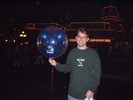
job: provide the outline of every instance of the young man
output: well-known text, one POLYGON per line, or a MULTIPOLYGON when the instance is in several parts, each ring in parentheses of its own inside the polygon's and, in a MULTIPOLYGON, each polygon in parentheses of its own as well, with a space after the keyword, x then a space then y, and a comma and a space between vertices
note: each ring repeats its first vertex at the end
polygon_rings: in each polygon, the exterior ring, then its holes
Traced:
POLYGON ((87 29, 81 28, 79 29, 78 29, 76 38, 77 46, 76 48, 72 49, 69 53, 65 64, 61 64, 61 63, 55 61, 54 59, 50 58, 49 57, 49 62, 53 67, 54 65, 56 70, 57 69, 59 71, 66 73, 66 72, 70 72, 70 79, 68 93, 68 100, 94 100, 92 99, 96 90, 98 86, 100 81, 101 71, 101 64, 99 56, 97 52, 97 51, 92 48, 87 46, 87 42, 89 41, 89 36, 86 30, 87 29))

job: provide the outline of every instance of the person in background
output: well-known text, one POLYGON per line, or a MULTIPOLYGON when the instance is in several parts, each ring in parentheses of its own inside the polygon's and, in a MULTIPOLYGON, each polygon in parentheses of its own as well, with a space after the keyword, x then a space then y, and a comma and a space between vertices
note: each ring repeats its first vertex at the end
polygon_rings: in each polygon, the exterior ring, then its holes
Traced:
POLYGON ((89 40, 89 34, 85 28, 79 28, 77 32, 76 40, 77 44, 77 47, 73 48, 69 53, 67 58, 66 63, 62 64, 58 62, 54 59, 53 58, 49 58, 48 60, 51 65, 55 67, 54 68, 60 72, 64 72, 65 73, 70 72, 70 79, 68 93, 68 100, 94 100, 94 95, 98 87, 100 82, 101 72, 101 63, 100 58, 96 50, 88 46, 87 44, 89 40))

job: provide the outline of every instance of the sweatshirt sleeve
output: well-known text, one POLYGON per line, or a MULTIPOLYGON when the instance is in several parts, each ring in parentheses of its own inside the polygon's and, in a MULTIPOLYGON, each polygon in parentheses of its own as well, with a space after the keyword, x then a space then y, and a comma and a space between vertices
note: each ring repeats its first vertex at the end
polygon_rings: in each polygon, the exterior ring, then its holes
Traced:
POLYGON ((93 69, 91 73, 92 73, 91 84, 90 91, 95 92, 96 91, 98 86, 100 82, 101 74, 101 63, 98 53, 96 53, 96 54, 93 61, 94 61, 93 64, 94 64, 93 69))
POLYGON ((55 69, 59 71, 60 72, 66 73, 71 71, 71 62, 70 57, 71 59, 70 54, 70 52, 67 58, 66 63, 62 64, 58 62, 57 61, 57 66, 56 64, 55 69))

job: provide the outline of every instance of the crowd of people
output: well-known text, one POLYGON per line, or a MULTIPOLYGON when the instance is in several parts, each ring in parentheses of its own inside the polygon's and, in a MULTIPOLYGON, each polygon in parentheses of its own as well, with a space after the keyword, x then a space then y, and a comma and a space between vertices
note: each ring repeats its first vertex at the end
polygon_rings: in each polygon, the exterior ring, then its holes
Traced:
MULTIPOLYGON (((36 44, 34 45, 25 45, 7 44, 9 45, 5 45, 2 49, 1 47, 1 52, 4 56, 6 60, 7 59, 10 64, 11 62, 11 65, 16 66, 23 66, 31 64, 39 65, 40 64, 44 64, 45 57, 41 54, 37 48, 36 44), (3 52, 4 50, 4 54, 3 52)), ((117 58, 121 59, 132 58, 133 56, 133 50, 127 46, 128 47, 123 47, 119 45, 115 44, 93 44, 89 43, 90 46, 94 48, 98 51, 100 57, 104 59, 105 58, 117 58)), ((69 46, 68 49, 70 49, 70 50, 75 47, 75 43, 69 43, 68 46, 69 46)))
POLYGON ((32 48, 28 46, 14 45, 10 45, 6 50, 6 57, 11 65, 14 66, 18 67, 20 66, 24 66, 32 64, 38 65, 40 64, 44 64, 44 59, 43 54, 42 56, 38 50, 37 50, 36 46, 33 46, 32 48))

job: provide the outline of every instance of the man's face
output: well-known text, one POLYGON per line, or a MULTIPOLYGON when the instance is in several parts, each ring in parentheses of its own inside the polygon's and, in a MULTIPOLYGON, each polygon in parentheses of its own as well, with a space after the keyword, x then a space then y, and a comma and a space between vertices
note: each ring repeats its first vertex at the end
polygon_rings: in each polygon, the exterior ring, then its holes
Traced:
POLYGON ((89 40, 89 39, 86 33, 84 33, 80 31, 79 31, 76 37, 77 45, 77 46, 82 48, 86 47, 86 45, 89 40))

